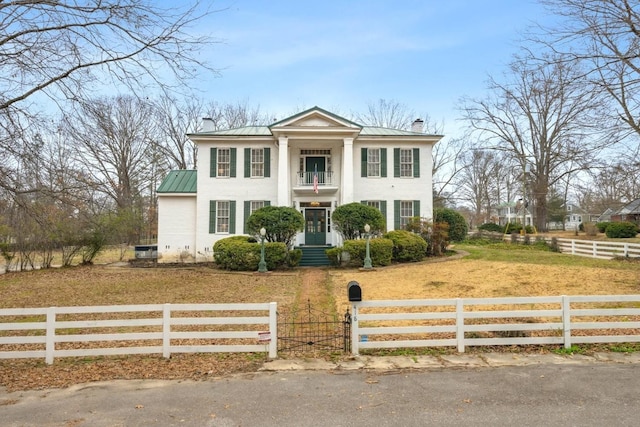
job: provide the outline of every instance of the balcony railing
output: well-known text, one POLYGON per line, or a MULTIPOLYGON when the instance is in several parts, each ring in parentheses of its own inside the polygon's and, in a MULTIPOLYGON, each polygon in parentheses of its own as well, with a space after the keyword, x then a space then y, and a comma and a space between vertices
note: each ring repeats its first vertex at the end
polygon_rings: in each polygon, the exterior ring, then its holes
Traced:
POLYGON ((319 187, 325 186, 329 186, 333 185, 333 172, 329 171, 319 171, 317 172, 298 172, 298 181, 296 185, 306 187, 312 187, 314 183, 314 175, 317 174, 319 187))

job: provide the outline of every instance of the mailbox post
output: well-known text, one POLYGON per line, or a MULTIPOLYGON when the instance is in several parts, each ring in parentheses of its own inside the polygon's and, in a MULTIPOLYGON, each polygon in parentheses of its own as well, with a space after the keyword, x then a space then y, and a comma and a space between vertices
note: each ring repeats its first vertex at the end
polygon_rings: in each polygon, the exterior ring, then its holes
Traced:
POLYGON ((359 355, 359 335, 358 331, 359 327, 358 320, 358 303, 362 301, 362 291, 358 281, 350 281, 347 286, 348 298, 352 305, 351 328, 351 350, 353 355, 359 355))

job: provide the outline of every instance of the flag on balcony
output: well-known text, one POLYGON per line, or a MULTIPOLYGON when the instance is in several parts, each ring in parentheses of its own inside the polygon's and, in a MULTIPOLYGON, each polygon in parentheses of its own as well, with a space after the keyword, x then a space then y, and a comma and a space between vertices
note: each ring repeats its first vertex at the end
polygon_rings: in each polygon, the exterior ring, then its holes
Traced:
POLYGON ((315 169, 313 179, 313 190, 317 195, 319 191, 318 188, 318 178, 317 165, 315 165, 315 169))

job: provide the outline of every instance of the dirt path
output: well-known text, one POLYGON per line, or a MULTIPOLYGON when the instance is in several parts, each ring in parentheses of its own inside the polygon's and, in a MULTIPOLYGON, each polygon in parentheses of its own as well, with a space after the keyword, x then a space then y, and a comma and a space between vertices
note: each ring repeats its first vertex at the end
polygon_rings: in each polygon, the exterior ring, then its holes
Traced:
POLYGON ((329 275, 327 270, 316 267, 305 268, 302 272, 302 284, 296 296, 296 300, 294 304, 296 308, 296 316, 299 317, 306 315, 308 307, 311 306, 314 311, 319 311, 332 314, 335 310, 335 304, 330 287, 329 275))

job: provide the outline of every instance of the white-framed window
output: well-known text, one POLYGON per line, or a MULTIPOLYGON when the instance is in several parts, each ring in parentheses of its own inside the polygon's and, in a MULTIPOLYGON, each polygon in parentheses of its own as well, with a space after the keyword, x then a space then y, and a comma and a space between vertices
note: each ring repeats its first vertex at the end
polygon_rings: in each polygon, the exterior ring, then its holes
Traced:
POLYGON ((381 210, 381 202, 379 201, 375 201, 370 200, 366 201, 367 206, 370 206, 375 208, 379 210, 381 210))
POLYGON ((259 148, 257 149, 251 149, 251 177, 264 177, 264 149, 259 148))
POLYGON ((217 151, 217 177, 230 177, 231 165, 231 154, 229 148, 218 148, 217 151))
POLYGON ((216 206, 216 233, 229 233, 230 217, 230 201, 217 201, 216 206))
POLYGON ((400 225, 401 229, 405 229, 410 220, 414 215, 414 208, 413 201, 400 201, 400 225))
POLYGON ((265 201, 261 201, 251 201, 250 204, 250 210, 249 215, 253 214, 253 213, 259 209, 264 207, 265 205, 265 201))
POLYGON ((400 149, 400 177, 413 177, 413 149, 400 149))
POLYGON ((371 148, 367 150, 367 177, 381 177, 381 157, 379 148, 371 148))

